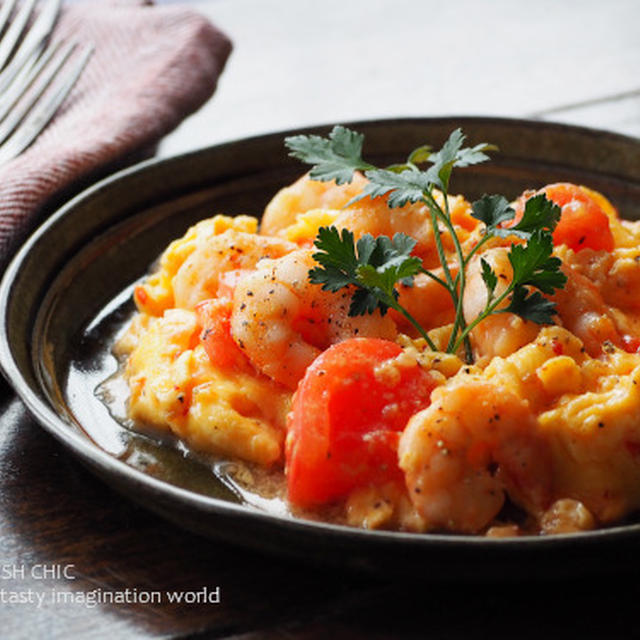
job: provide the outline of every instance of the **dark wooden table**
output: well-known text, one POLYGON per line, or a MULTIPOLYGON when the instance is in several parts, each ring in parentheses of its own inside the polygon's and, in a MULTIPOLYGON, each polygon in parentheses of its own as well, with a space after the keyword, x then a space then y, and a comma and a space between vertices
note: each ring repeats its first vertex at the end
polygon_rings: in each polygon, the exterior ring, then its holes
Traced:
MULTIPOLYGON (((0 385, 0 638, 380 638, 472 638, 639 637, 637 560, 629 558, 629 575, 591 575, 530 581, 513 565, 509 582, 455 583, 431 579, 428 567, 417 567, 415 576, 364 575, 288 561, 205 539, 184 531, 123 498, 96 479, 35 423, 4 381, 0 385), (129 602, 95 605, 64 594, 97 592, 121 592, 129 602), (165 595, 170 592, 203 594, 218 602, 170 603, 165 595), (143 603, 144 594, 162 592, 162 603, 143 603)), ((214 99, 163 141, 159 153, 164 156, 236 137, 311 124, 405 115, 483 114, 545 118, 640 135, 640 5, 635 0, 607 2, 474 2, 470 0, 419 3, 408 0, 353 2, 327 0, 323 3, 252 0, 216 0, 192 3, 232 36, 236 48, 214 99)))

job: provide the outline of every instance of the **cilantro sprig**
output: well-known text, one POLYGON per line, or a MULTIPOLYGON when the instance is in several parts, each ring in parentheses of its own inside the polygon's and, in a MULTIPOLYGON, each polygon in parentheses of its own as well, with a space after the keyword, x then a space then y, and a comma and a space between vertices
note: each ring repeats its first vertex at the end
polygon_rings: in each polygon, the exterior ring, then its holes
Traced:
POLYGON ((452 300, 456 312, 447 350, 452 353, 463 346, 468 361, 473 361, 469 332, 490 314, 510 312, 537 323, 552 323, 556 305, 541 294, 551 295, 566 283, 559 259, 552 256, 553 246, 552 233, 560 218, 560 208, 541 194, 527 200, 521 219, 515 222, 515 211, 502 195, 486 195, 472 204, 472 216, 483 223, 483 234, 474 247, 465 255, 451 218, 448 201, 449 182, 454 168, 464 167, 488 161, 487 152, 497 148, 487 142, 464 148, 465 137, 460 129, 454 130, 441 148, 435 152, 427 144, 414 149, 403 163, 380 168, 362 159, 364 136, 343 126, 335 126, 327 137, 298 135, 284 140, 292 156, 312 165, 311 179, 342 184, 352 181, 355 171, 362 171, 368 181, 362 192, 353 198, 346 207, 366 197, 386 197, 388 206, 393 208, 419 202, 427 205, 443 274, 442 278, 424 268, 419 258, 411 254, 417 241, 400 232, 393 237, 364 235, 356 244, 352 232, 331 227, 321 227, 315 241, 316 252, 313 256, 319 265, 309 271, 310 282, 322 285, 323 289, 336 292, 346 287, 353 288, 349 315, 372 313, 378 308, 383 315, 390 307, 402 313, 425 339, 432 349, 437 349, 427 333, 399 302, 398 283, 411 284, 417 273, 424 273, 446 289, 452 300), (512 281, 501 293, 497 293, 498 278, 490 264, 481 257, 482 277, 487 290, 486 306, 469 324, 465 322, 462 304, 466 283, 466 268, 474 256, 491 237, 516 237, 519 243, 511 243, 508 256, 513 272, 512 281), (450 234, 458 264, 457 271, 450 268, 442 241, 441 227, 450 234), (443 205, 439 204, 435 190, 441 191, 443 205), (429 164, 425 170, 419 166, 429 164))

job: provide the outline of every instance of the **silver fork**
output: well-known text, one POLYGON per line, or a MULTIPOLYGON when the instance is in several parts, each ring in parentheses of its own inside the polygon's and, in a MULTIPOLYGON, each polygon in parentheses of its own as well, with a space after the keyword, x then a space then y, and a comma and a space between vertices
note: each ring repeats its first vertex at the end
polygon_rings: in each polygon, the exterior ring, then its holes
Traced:
POLYGON ((44 129, 77 82, 93 51, 93 46, 87 46, 67 64, 75 50, 79 47, 79 43, 48 43, 60 10, 61 0, 44 0, 36 17, 34 18, 37 0, 26 0, 20 5, 14 0, 5 0, 0 7, 0 165, 21 154, 44 129))

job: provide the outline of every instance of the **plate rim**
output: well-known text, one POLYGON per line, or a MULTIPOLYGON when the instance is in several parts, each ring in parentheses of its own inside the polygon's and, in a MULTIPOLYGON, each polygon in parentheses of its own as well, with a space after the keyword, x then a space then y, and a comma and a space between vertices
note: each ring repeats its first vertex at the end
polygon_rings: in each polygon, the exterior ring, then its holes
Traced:
MULTIPOLYGON (((197 493, 158 479, 119 460, 100 447, 87 436, 83 436, 62 419, 52 406, 34 392, 13 356, 7 333, 7 316, 15 282, 22 265, 28 258, 33 247, 58 221, 86 199, 128 177, 145 172, 158 165, 183 164, 190 158, 217 149, 240 144, 255 144, 266 139, 330 128, 334 123, 323 123, 290 130, 274 131, 231 140, 170 156, 148 159, 111 174, 83 190, 59 208, 33 231, 8 264, 0 284, 0 370, 13 390, 39 424, 82 461, 110 476, 115 475, 128 481, 200 512, 229 514, 303 531, 364 540, 378 540, 392 544, 433 545, 448 547, 507 548, 529 546, 545 548, 573 546, 577 543, 595 544, 604 537, 608 540, 640 536, 640 524, 621 524, 591 531, 546 536, 532 535, 503 538, 489 538, 477 535, 370 530, 270 513, 252 507, 197 493)), ((640 138, 602 129, 532 119, 488 116, 451 116, 386 118, 346 122, 345 126, 353 127, 402 123, 412 124, 445 122, 503 124, 573 131, 579 134, 625 141, 640 145, 640 138)))

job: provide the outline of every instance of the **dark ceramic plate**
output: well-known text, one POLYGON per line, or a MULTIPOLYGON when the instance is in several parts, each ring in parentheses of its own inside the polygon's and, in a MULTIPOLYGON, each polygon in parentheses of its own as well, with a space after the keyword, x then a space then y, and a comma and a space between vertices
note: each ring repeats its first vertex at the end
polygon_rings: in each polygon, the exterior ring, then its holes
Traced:
MULTIPOLYGON (((165 246, 195 221, 217 212, 258 214, 278 188, 294 180, 304 168, 286 156, 282 141, 285 134, 274 134, 217 146, 167 160, 143 163, 96 184, 62 208, 35 233, 7 270, 0 289, 1 322, 0 355, 4 374, 39 422, 83 462, 117 490, 190 530, 276 553, 376 570, 425 571, 425 575, 453 577, 556 574, 627 567, 640 541, 640 524, 630 524, 579 535, 491 540, 476 537, 363 531, 271 514, 244 503, 216 479, 210 467, 185 455, 180 449, 127 430, 114 419, 94 393, 101 380, 116 367, 109 353, 110 340, 132 308, 124 291, 142 276, 165 246)), ((453 128, 461 125, 471 142, 490 141, 502 150, 491 163, 456 173, 451 190, 475 198, 487 191, 514 197, 524 189, 564 180, 586 184, 606 194, 627 217, 640 218, 640 141, 608 133, 537 122, 484 118, 439 118, 354 123, 354 127, 366 134, 366 154, 383 163, 396 162, 421 143, 441 144, 453 128)))

